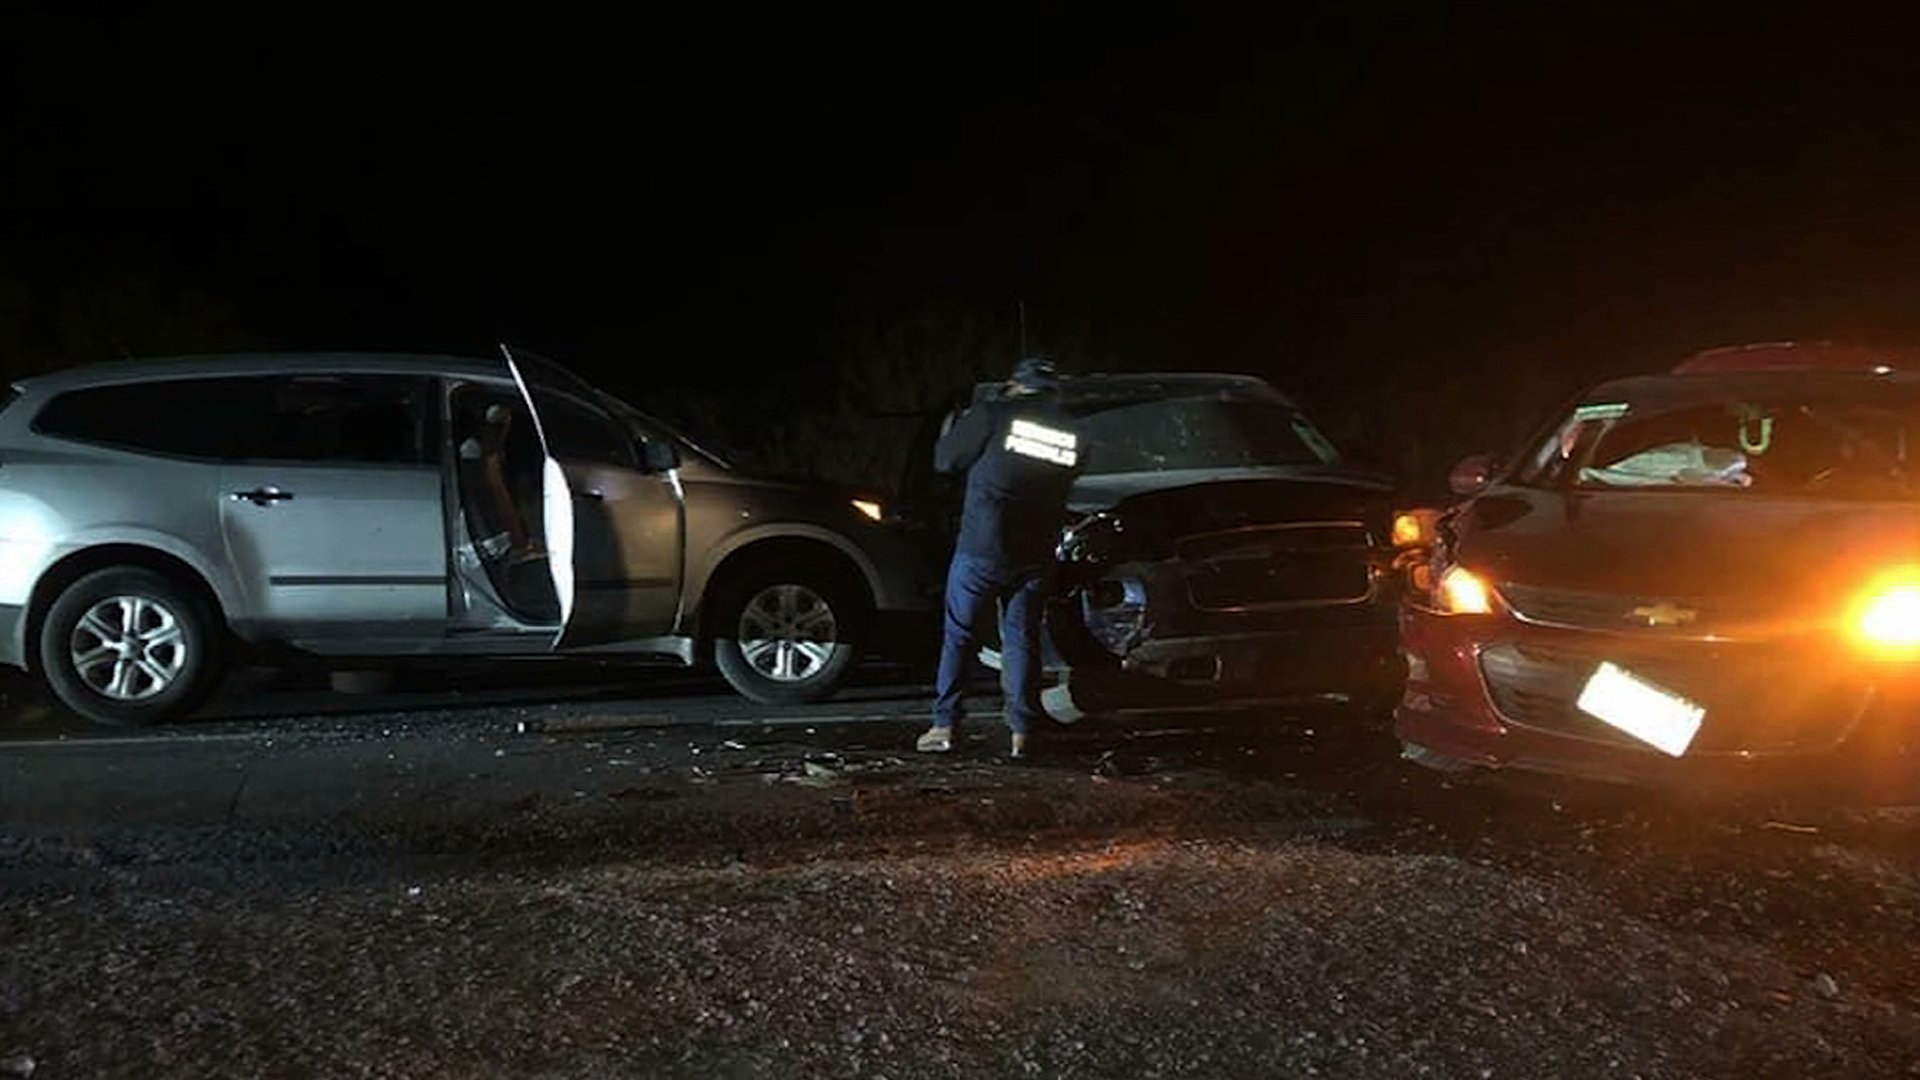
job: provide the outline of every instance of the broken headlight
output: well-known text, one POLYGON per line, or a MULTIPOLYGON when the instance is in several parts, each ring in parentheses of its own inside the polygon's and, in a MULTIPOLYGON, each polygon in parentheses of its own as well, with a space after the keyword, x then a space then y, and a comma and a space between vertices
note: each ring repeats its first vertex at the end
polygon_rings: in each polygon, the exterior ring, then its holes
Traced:
POLYGON ((1064 563, 1104 562, 1112 558, 1118 546, 1119 536, 1123 529, 1119 518, 1107 512, 1098 512, 1085 517, 1063 529, 1056 546, 1055 559, 1064 563))

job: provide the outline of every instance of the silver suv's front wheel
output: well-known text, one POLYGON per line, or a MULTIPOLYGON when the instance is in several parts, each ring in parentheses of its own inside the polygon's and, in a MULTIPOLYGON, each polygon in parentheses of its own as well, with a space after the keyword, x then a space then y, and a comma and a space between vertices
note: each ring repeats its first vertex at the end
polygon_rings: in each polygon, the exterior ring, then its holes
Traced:
POLYGON ((218 671, 216 623, 206 604, 192 591, 151 570, 137 567, 116 567, 89 573, 70 584, 57 596, 41 622, 38 646, 41 673, 52 692, 69 708, 89 720, 115 724, 150 723, 177 718, 196 706, 218 671))
POLYGON ((766 564, 723 585, 711 610, 715 664, 727 681, 744 696, 765 704, 797 704, 823 700, 837 689, 857 656, 857 632, 868 614, 863 589, 849 581, 849 574, 823 560, 790 559, 766 564))

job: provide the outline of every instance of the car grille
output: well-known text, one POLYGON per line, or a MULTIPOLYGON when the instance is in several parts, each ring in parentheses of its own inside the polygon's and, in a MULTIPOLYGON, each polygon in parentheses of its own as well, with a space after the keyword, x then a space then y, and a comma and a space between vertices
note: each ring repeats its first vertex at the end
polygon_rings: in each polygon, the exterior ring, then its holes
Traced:
POLYGON ((1373 594, 1372 547, 1364 524, 1336 522, 1263 526, 1188 537, 1176 541, 1176 553, 1186 567, 1189 596, 1196 607, 1208 610, 1237 610, 1270 607, 1363 603, 1373 594))
POLYGON ((1624 632, 1650 632, 1689 636, 1715 635, 1763 625, 1769 617, 1779 615, 1763 602, 1723 598, 1704 599, 1590 592, 1502 582, 1497 588, 1502 598, 1522 620, 1546 625, 1624 632))
POLYGON ((1689 753, 1780 753, 1828 747, 1842 739, 1868 703, 1871 692, 1860 681, 1817 661, 1814 653, 1782 647, 1700 647, 1654 657, 1622 657, 1592 649, 1503 643, 1486 648, 1480 655, 1481 669, 1496 709, 1508 721, 1524 727, 1655 752, 1651 747, 1579 710, 1575 704, 1587 680, 1601 661, 1609 659, 1640 677, 1703 706, 1707 712, 1689 753))

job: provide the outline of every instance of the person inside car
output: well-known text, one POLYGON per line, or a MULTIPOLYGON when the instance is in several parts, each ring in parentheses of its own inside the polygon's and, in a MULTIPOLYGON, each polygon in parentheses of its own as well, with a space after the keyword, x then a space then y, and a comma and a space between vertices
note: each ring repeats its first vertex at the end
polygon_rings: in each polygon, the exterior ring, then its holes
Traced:
POLYGON ((505 557, 521 561, 538 554, 506 478, 506 444, 511 429, 512 411, 505 405, 497 402, 488 405, 477 419, 472 422, 471 432, 458 446, 463 466, 476 470, 479 485, 487 495, 486 519, 502 530, 479 540, 482 553, 494 558, 505 557))

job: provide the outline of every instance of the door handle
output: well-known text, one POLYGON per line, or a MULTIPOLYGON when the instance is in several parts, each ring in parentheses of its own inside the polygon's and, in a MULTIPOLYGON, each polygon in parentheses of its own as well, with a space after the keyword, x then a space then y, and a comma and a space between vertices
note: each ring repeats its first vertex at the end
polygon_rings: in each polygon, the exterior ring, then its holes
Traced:
POLYGON ((575 497, 583 500, 596 501, 604 501, 605 496, 603 492, 597 489, 588 489, 575 492, 575 497))
POLYGON ((251 502, 255 505, 264 507, 278 501, 293 499, 293 494, 274 487, 266 487, 246 491, 232 492, 231 497, 234 501, 251 502))

